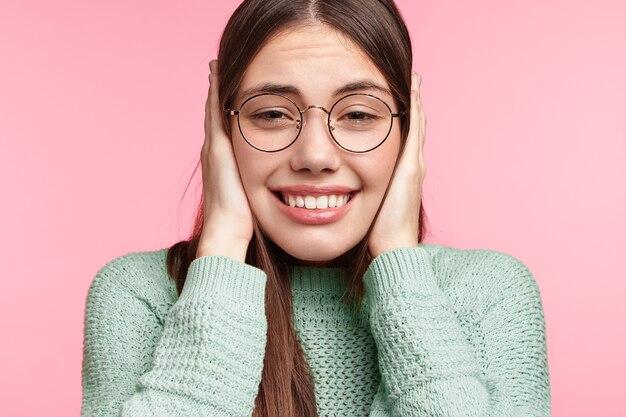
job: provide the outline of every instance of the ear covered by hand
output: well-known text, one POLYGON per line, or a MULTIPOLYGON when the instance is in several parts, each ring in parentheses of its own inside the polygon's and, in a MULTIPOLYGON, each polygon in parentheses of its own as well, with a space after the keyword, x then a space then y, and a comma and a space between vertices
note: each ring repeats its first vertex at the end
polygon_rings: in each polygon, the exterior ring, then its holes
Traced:
POLYGON ((228 256, 244 262, 249 243, 253 235, 253 219, 251 211, 241 180, 230 138, 228 134, 223 127, 221 116, 222 109, 219 103, 218 92, 219 75, 217 61, 213 60, 210 64, 211 73, 209 77, 210 85, 205 108, 205 120, 204 124, 205 138, 201 153, 202 174, 204 199, 204 225, 195 257, 214 255, 228 256))
POLYGON ((426 122, 420 95, 421 76, 413 72, 412 75, 409 131, 405 148, 399 160, 397 168, 390 184, 388 193, 370 234, 369 245, 370 256, 375 257, 384 252, 401 247, 418 247, 419 214, 421 202, 423 180, 426 174, 423 152, 423 148, 425 140, 425 128, 426 122))

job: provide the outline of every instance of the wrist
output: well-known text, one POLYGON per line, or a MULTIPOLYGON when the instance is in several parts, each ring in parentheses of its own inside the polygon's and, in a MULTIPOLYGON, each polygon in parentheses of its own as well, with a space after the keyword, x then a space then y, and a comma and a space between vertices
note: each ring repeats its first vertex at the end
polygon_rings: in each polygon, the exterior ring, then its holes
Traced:
POLYGON ((392 242, 386 242, 385 245, 369 245, 369 252, 371 257, 374 258, 384 253, 395 249, 402 248, 408 248, 406 247, 414 248, 419 246, 419 244, 416 240, 412 239, 405 239, 392 242))
POLYGON ((195 257, 196 259, 203 256, 223 256, 231 258, 244 263, 246 256, 249 242, 235 241, 228 241, 224 239, 215 240, 210 238, 204 239, 201 238, 197 248, 195 257))

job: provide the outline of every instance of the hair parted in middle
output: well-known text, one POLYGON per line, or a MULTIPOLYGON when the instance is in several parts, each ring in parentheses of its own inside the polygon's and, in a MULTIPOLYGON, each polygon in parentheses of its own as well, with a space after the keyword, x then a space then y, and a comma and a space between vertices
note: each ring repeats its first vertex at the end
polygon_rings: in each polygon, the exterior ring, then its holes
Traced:
MULTIPOLYGON (((245 0, 233 13, 222 34, 218 53, 219 99, 222 108, 231 108, 246 69, 263 46, 275 36, 306 25, 325 25, 339 32, 355 43, 384 76, 400 110, 409 113, 411 102, 412 47, 408 31, 398 9, 392 0, 245 0)), ((262 378, 255 404, 253 417, 317 417, 313 380, 294 329, 290 267, 296 261, 265 235, 257 220, 254 218, 254 233, 246 255, 246 263, 262 269, 267 275, 265 301, 268 329, 262 378)), ((366 235, 353 249, 335 260, 334 265, 345 268, 347 289, 342 300, 353 306, 355 319, 359 317, 359 311, 364 292, 362 277, 372 259, 366 248, 371 226, 366 235)), ((167 258, 168 273, 176 284, 179 295, 182 290, 190 263, 194 260, 198 243, 204 224, 204 202, 200 201, 193 232, 189 239, 177 243, 170 248, 167 258)), ((419 213, 418 243, 422 241, 426 232, 426 216, 422 202, 419 213)), ((408 120, 401 120, 401 155, 408 135, 409 125, 408 120)), ((227 132, 232 131, 226 113, 222 112, 222 122, 227 132)))

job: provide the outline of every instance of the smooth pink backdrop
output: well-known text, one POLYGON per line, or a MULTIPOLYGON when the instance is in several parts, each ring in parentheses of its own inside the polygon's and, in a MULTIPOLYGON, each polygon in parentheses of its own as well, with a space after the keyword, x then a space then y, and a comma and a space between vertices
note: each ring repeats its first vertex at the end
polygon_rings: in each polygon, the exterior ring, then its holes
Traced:
MULTIPOLYGON (((182 203, 183 191, 199 157, 209 60, 215 57, 220 31, 239 1, 43 1, 0 1, 0 188, 1 274, 0 414, 7 416, 79 416, 84 305, 87 289, 97 270, 114 257, 133 251, 157 250, 187 236, 200 191, 200 170, 182 203)), ((624 268, 626 225, 626 126, 626 6, 622 0, 576 1, 568 0, 509 2, 492 0, 415 2, 398 1, 413 36, 416 70, 423 75, 422 94, 428 121, 424 197, 433 235, 426 241, 463 248, 489 248, 517 256, 531 269, 539 285, 545 309, 554 416, 625 416, 624 379, 626 372, 626 275, 624 268)))

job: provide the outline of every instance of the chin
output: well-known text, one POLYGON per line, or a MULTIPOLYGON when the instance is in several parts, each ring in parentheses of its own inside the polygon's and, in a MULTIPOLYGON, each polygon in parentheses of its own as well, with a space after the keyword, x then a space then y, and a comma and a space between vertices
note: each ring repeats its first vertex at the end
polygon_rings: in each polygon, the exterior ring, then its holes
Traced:
POLYGON ((291 256, 303 261, 314 262, 329 262, 340 256, 349 250, 353 246, 347 245, 328 244, 325 242, 310 242, 306 240, 301 240, 298 242, 275 242, 281 249, 291 256))
POLYGON ((317 263, 330 263, 334 260, 347 252, 360 242, 361 239, 356 234, 351 240, 348 236, 344 236, 340 241, 335 238, 334 241, 327 236, 320 236, 313 233, 302 232, 300 237, 295 238, 291 235, 279 234, 276 236, 269 231, 265 231, 269 238, 280 248, 291 257, 304 262, 317 263))
POLYGON ((361 217, 356 218, 349 213, 347 217, 334 223, 316 226, 295 224, 288 220, 281 218, 282 213, 274 213, 270 210, 256 211, 261 214, 257 218, 260 227, 269 239, 283 251, 291 257, 306 263, 317 264, 330 263, 355 247, 363 238, 367 232, 369 223, 361 217))

